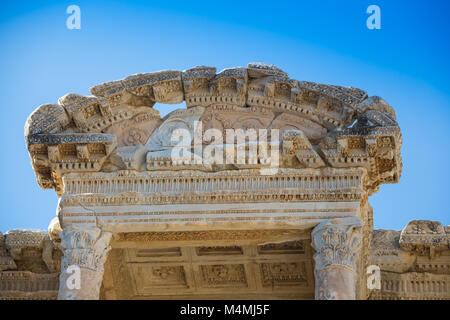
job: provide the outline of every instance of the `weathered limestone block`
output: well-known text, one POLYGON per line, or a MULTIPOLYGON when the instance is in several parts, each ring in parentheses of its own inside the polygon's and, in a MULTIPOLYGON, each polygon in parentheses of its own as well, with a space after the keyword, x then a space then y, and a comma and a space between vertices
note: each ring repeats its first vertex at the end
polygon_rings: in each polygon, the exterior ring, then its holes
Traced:
MULTIPOLYGON (((316 97, 320 95, 325 97, 337 99, 346 105, 356 108, 358 104, 367 98, 367 93, 361 89, 350 87, 346 87, 331 85, 318 84, 311 82, 306 81, 302 81, 300 85, 302 89, 303 88, 315 93, 316 97)), ((308 94, 311 98, 314 95, 308 94)))
MULTIPOLYGON (((222 142, 224 143, 227 141, 226 136, 226 129, 232 129, 236 130, 240 129, 244 130, 251 129, 257 130, 270 128, 269 127, 274 118, 273 112, 265 108, 243 108, 232 105, 225 105, 214 105, 206 108, 201 118, 202 124, 203 134, 210 129, 216 129, 220 131, 222 135, 222 142)), ((203 141, 204 144, 208 144, 209 141, 203 141)))
POLYGON ((313 168, 324 167, 325 163, 319 155, 315 150, 305 135, 302 131, 294 130, 288 130, 284 132, 282 138, 283 157, 288 166, 294 166, 293 159, 294 156, 298 162, 304 167, 309 167, 313 168))
POLYGON ((369 110, 375 110, 387 114, 394 120, 396 120, 396 114, 394 109, 384 100, 380 97, 376 96, 372 96, 367 98, 359 104, 357 106, 357 111, 359 115, 361 115, 365 113, 369 110))
POLYGON ((399 244, 404 250, 417 252, 420 255, 428 255, 433 259, 437 253, 450 249, 450 234, 447 233, 441 223, 437 221, 421 220, 413 220, 403 229, 400 235, 399 244))
POLYGON ((187 107, 192 107, 205 105, 209 105, 211 101, 209 97, 210 93, 210 80, 215 77, 216 73, 216 67, 198 66, 193 68, 183 71, 182 76, 183 85, 185 94, 185 99, 187 107))
POLYGON ((294 117, 284 119, 295 123, 300 121, 300 125, 305 127, 305 123, 311 124, 313 128, 318 127, 326 130, 317 113, 317 108, 315 103, 304 103, 297 100, 297 96, 300 90, 298 81, 278 76, 269 76, 269 77, 250 79, 248 89, 247 105, 253 107, 263 107, 268 108, 277 113, 281 112, 290 115, 294 115, 294 117))
POLYGON ((374 230, 371 247, 370 264, 380 268, 379 286, 370 290, 368 298, 373 300, 384 299, 421 299, 446 299, 450 299, 450 249, 448 242, 449 234, 443 226, 437 221, 413 220, 402 231, 384 230, 374 230))
POLYGON ((147 142, 146 146, 149 151, 147 154, 147 170, 161 170, 173 168, 175 166, 180 165, 179 169, 186 165, 190 168, 195 168, 196 164, 201 167, 201 155, 196 155, 191 152, 191 145, 198 141, 201 147, 201 132, 200 119, 204 111, 204 107, 193 107, 188 109, 179 109, 172 112, 166 116, 162 124, 156 129, 147 142))
POLYGON ((121 105, 144 106, 152 107, 155 102, 147 97, 139 97, 127 92, 121 80, 106 82, 90 88, 89 90, 93 96, 105 98, 107 101, 110 108, 113 108, 121 105))
POLYGON ((305 81, 301 82, 289 79, 286 74, 277 68, 266 66, 263 70, 272 71, 272 75, 264 77, 260 72, 255 75, 254 67, 253 69, 249 63, 249 80, 247 105, 267 105, 277 111, 282 111, 300 115, 306 119, 313 121, 321 125, 330 130, 337 128, 341 128, 349 125, 354 121, 358 104, 364 100, 367 96, 365 92, 359 89, 317 84, 305 81))
POLYGON ((54 217, 50 222, 48 228, 48 232, 49 236, 52 241, 60 241, 60 232, 62 232, 62 229, 60 225, 59 219, 58 217, 54 217))
POLYGON ((17 267, 13 259, 7 250, 5 243, 5 237, 0 231, 0 272, 7 270, 13 270, 17 269, 17 267))
POLYGON ((152 118, 160 119, 159 112, 145 106, 134 106, 130 104, 124 103, 113 105, 109 103, 107 99, 102 97, 86 96, 75 94, 67 94, 59 99, 59 104, 62 105, 73 120, 75 127, 69 129, 75 132, 105 132, 111 127, 116 127, 122 123, 129 123, 125 121, 132 118, 134 122, 139 122, 143 118, 136 116, 142 114, 150 114, 152 118))
POLYGON ((0 300, 55 300, 57 296, 58 284, 58 273, 36 273, 28 271, 4 271, 0 273, 0 300))
POLYGON ((264 86, 264 97, 270 99, 289 101, 291 100, 291 91, 294 89, 298 89, 299 85, 298 81, 283 77, 271 76, 266 79, 264 86))
POLYGON ((352 166, 365 167, 369 173, 368 189, 371 194, 377 191, 380 184, 385 183, 395 183, 399 181, 402 170, 402 161, 400 153, 402 138, 398 125, 388 113, 382 113, 376 110, 369 110, 361 116, 353 127, 338 131, 331 131, 327 135, 318 145, 318 150, 330 166, 343 168, 352 166), (370 117, 372 112, 380 113, 381 119, 373 122, 367 121, 366 115, 370 117))
POLYGON ((289 78, 288 74, 276 66, 272 64, 267 64, 259 62, 252 62, 247 65, 248 73, 249 77, 254 78, 254 79, 261 78, 269 76, 275 76, 289 78))
POLYGON ((107 128, 104 132, 108 134, 114 134, 117 138, 119 147, 128 146, 145 145, 150 136, 161 123, 161 119, 160 112, 155 109, 149 109, 144 112, 139 113, 129 119, 118 122, 107 128))
POLYGON ((49 299, 56 299, 58 291, 58 281, 61 257, 61 251, 57 244, 58 240, 50 238, 46 231, 17 229, 8 231, 3 237, 0 233, 0 300, 7 299, 30 299, 34 300, 49 299))
POLYGON ((60 133, 58 134, 39 134, 28 137, 28 148, 30 155, 33 168, 34 169, 39 183, 42 188, 55 188, 57 192, 61 192, 61 175, 68 172, 100 171, 104 162, 111 153, 117 147, 116 136, 96 133, 89 134, 83 133, 60 133))
POLYGON ((322 222, 314 228, 311 235, 312 239, 312 245, 316 252, 314 255, 315 265, 314 271, 316 282, 316 291, 315 295, 316 299, 325 300, 352 300, 356 298, 356 282, 357 278, 356 267, 357 262, 362 239, 361 231, 362 223, 360 219, 356 217, 345 218, 326 220, 322 222))
POLYGON ((115 155, 119 159, 120 163, 120 168, 125 170, 146 171, 146 155, 148 150, 140 144, 136 146, 125 146, 118 149, 115 155))
POLYGON ((32 247, 42 249, 44 241, 47 235, 46 231, 36 230, 14 229, 16 230, 11 230, 6 233, 6 240, 5 242, 8 249, 13 255, 20 255, 20 251, 25 247, 32 247))
POLYGON ((175 104, 181 103, 184 99, 184 94, 181 77, 182 73, 179 71, 164 71, 149 73, 138 74, 127 77, 121 81, 126 90, 126 91, 141 97, 147 97, 151 100, 162 103, 175 104))
POLYGON ((61 233, 62 247, 64 255, 62 260, 61 267, 60 283, 58 299, 63 300, 97 300, 99 297, 101 284, 103 279, 104 267, 108 252, 111 248, 109 244, 111 237, 111 233, 107 232, 102 232, 99 228, 93 227, 81 227, 69 225, 64 227, 61 233))
MULTIPOLYGON (((155 103, 154 99, 149 96, 150 94, 149 90, 143 90, 139 91, 136 87, 133 93, 126 90, 124 83, 120 80, 103 83, 89 89, 94 96, 103 98, 107 101, 110 108, 115 108, 123 106, 144 107, 152 107, 155 103)), ((130 108, 125 108, 127 110, 130 108)), ((126 111, 121 111, 125 113, 126 111)))
POLYGON ((215 75, 216 76, 210 80, 210 93, 209 104, 224 103, 244 107, 246 103, 247 83, 247 68, 235 68, 225 69, 215 75))
POLYGON ((399 243, 400 235, 400 231, 388 230, 374 230, 372 234, 371 253, 371 262, 370 264, 378 266, 385 271, 401 273, 406 272, 412 269, 416 260, 416 256, 402 249, 399 243))
POLYGON ((90 90, 94 96, 104 97, 108 102, 111 107, 115 107, 119 105, 140 106, 152 107, 156 102, 176 104, 182 102, 184 98, 184 93, 181 78, 181 72, 177 71, 160 71, 160 72, 136 74, 121 80, 104 83, 100 85, 92 87, 90 90))
POLYGON ((16 264, 19 271, 30 271, 38 273, 51 273, 56 271, 58 267, 58 261, 57 263, 58 256, 57 251, 49 237, 46 231, 16 229, 8 231, 5 236, 6 238, 5 243, 6 247, 15 261, 16 264))
POLYGON ((59 132, 69 125, 70 119, 64 109, 64 108, 56 104, 46 104, 38 107, 28 118, 25 124, 24 131, 25 138, 27 139, 27 137, 35 134, 46 133, 54 133, 59 132))
POLYGON ((293 129, 302 131, 306 136, 311 143, 316 144, 322 139, 326 136, 327 130, 324 126, 321 125, 316 122, 306 119, 303 117, 287 113, 283 113, 275 117, 271 124, 270 129, 279 129, 281 136, 285 130, 289 130, 293 129))

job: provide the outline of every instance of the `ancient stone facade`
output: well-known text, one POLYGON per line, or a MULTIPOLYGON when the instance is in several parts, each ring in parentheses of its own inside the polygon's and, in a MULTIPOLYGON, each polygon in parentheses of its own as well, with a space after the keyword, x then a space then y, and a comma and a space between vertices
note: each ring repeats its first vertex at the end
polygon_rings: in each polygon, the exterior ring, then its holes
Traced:
POLYGON ((402 231, 384 230, 374 230, 372 238, 371 263, 381 268, 380 289, 371 291, 369 299, 450 299, 450 227, 445 227, 437 221, 419 220, 412 220, 402 231))
POLYGON ((67 94, 55 104, 42 105, 31 114, 25 125, 25 140, 38 183, 43 189, 54 189, 59 197, 56 219, 50 224, 48 232, 13 230, 0 237, 0 297, 8 299, 196 299, 246 298, 265 299, 450 299, 449 274, 449 229, 434 221, 412 221, 402 232, 373 230, 373 213, 367 199, 384 183, 399 182, 402 168, 400 151, 402 138, 393 108, 379 97, 368 97, 363 90, 294 80, 276 66, 251 62, 246 68, 226 69, 217 73, 215 68, 202 66, 187 70, 138 74, 90 88, 92 96, 67 94), (187 109, 179 109, 162 118, 157 110, 152 108, 156 102, 177 104, 186 102, 187 109), (379 287, 373 288, 371 267, 380 266, 379 287))

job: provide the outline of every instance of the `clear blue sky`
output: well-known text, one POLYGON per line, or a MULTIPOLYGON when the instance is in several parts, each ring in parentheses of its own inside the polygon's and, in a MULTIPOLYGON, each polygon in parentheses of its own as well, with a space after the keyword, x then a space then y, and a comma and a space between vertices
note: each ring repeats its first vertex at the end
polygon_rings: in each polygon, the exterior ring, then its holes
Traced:
MULTIPOLYGON (((57 197, 54 191, 40 189, 36 182, 24 141, 23 128, 27 116, 40 104, 57 102, 58 98, 69 92, 89 94, 88 88, 99 83, 122 78, 131 74, 168 69, 182 70, 198 65, 212 65, 219 69, 236 66, 246 66, 248 62, 257 61, 276 64, 296 79, 363 88, 370 95, 380 95, 395 108, 403 136, 403 173, 399 184, 383 185, 378 193, 370 198, 376 228, 402 229, 411 219, 431 219, 450 224, 448 199, 450 178, 449 153, 450 87, 449 83, 450 69, 449 55, 450 1, 381 1, 377 0, 335 1, 130 1, 1 1, 0 6, 0 97, 2 112, 0 127, 2 139, 0 232, 15 228, 33 228, 46 229, 55 212, 57 197), (366 26, 366 7, 376 3, 381 9, 381 30, 369 30, 366 26), (76 3, 81 9, 81 30, 66 29, 66 7, 76 3)), ((158 105, 158 109, 165 115, 174 106, 158 105)))

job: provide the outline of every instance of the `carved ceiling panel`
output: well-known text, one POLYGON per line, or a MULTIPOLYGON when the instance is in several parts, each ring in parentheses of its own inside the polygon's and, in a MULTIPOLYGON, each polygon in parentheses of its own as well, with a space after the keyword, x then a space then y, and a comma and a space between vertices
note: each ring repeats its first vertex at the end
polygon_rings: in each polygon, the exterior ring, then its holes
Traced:
MULTIPOLYGON (((362 89, 320 84, 292 79, 277 66, 251 62, 247 67, 225 69, 217 73, 215 68, 202 66, 182 71, 165 71, 138 74, 92 87, 90 97, 71 93, 60 98, 57 104, 46 104, 37 108, 27 119, 24 132, 31 160, 39 185, 43 188, 54 188, 60 196, 63 192, 62 176, 70 172, 108 172, 125 170, 142 171, 175 170, 240 170, 244 168, 266 168, 273 157, 260 150, 242 159, 235 159, 231 166, 210 165, 204 151, 198 151, 195 137, 210 129, 218 129, 222 136, 218 145, 229 155, 235 151, 226 144, 226 130, 267 130, 266 134, 256 133, 268 139, 271 150, 280 151, 280 160, 274 166, 288 168, 364 168, 369 172, 366 187, 370 194, 376 191, 381 183, 398 183, 402 168, 400 150, 402 139, 394 110, 380 97, 369 97, 362 89), (174 157, 173 153, 176 143, 172 139, 176 129, 186 129, 191 136, 187 139, 189 159, 174 157), (159 112, 152 107, 156 102, 176 104, 186 100, 187 109, 178 109, 161 119, 159 112), (294 133, 301 140, 296 143, 289 138, 294 133), (279 130, 276 135, 273 129, 279 130)), ((249 151, 252 143, 246 142, 238 148, 249 151)))
POLYGON ((278 243, 269 243, 258 245, 218 245, 191 247, 160 247, 154 248, 141 246, 127 249, 112 249, 105 270, 110 270, 110 274, 105 274, 106 281, 103 285, 103 298, 107 299, 117 297, 122 294, 120 298, 133 299, 159 299, 169 296, 173 299, 189 297, 190 299, 201 298, 212 298, 216 295, 222 297, 274 298, 297 299, 312 298, 314 294, 313 262, 310 243, 310 239, 305 239, 278 243))

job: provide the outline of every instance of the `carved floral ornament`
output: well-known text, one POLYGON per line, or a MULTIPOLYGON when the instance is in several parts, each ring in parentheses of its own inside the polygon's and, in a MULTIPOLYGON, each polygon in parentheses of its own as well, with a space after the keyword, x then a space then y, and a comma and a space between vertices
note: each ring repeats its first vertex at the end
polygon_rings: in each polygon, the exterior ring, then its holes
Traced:
POLYGON ((82 228, 70 225, 63 229, 60 235, 61 237, 61 243, 64 255, 62 262, 61 270, 63 271, 72 265, 77 265, 78 267, 94 271, 94 272, 103 273, 103 266, 108 253, 111 248, 109 244, 112 234, 108 232, 102 232, 98 227, 84 227, 82 228))
MULTIPOLYGON (((59 195, 63 194, 62 176, 68 173, 86 172, 190 170, 214 171, 221 170, 240 170, 246 168, 260 168, 274 161, 267 150, 276 150, 280 155, 277 167, 298 168, 338 168, 361 167, 368 171, 367 189, 373 193, 381 183, 394 183, 399 180, 402 167, 400 152, 401 136, 394 111, 381 97, 367 97, 366 92, 355 88, 326 85, 292 79, 277 66, 251 62, 246 68, 230 68, 217 73, 215 68, 202 66, 182 71, 165 71, 132 75, 122 80, 107 82, 91 88, 92 97, 69 93, 58 100, 58 104, 48 104, 38 107, 27 119, 24 132, 33 168, 40 186, 56 190, 59 195), (223 164, 205 165, 205 148, 213 144, 212 138, 199 144, 195 141, 198 135, 204 136, 208 129, 216 129, 224 139, 215 146, 227 153, 225 138, 230 135, 225 130, 255 130, 268 139, 265 154, 261 148, 232 165, 223 164), (187 140, 192 157, 189 161, 174 161, 172 136, 176 129, 183 129, 191 134, 191 140, 187 140), (156 102, 175 104, 186 101, 187 109, 178 109, 161 119, 159 111, 152 108, 156 102)), ((251 149, 250 143, 238 148, 251 149)))
POLYGON ((320 223, 317 227, 313 229, 312 236, 312 245, 316 252, 314 258, 316 263, 315 270, 320 270, 332 266, 342 266, 354 271, 356 270, 356 262, 362 242, 362 232, 361 234, 362 223, 360 219, 356 217, 326 220, 320 223))

